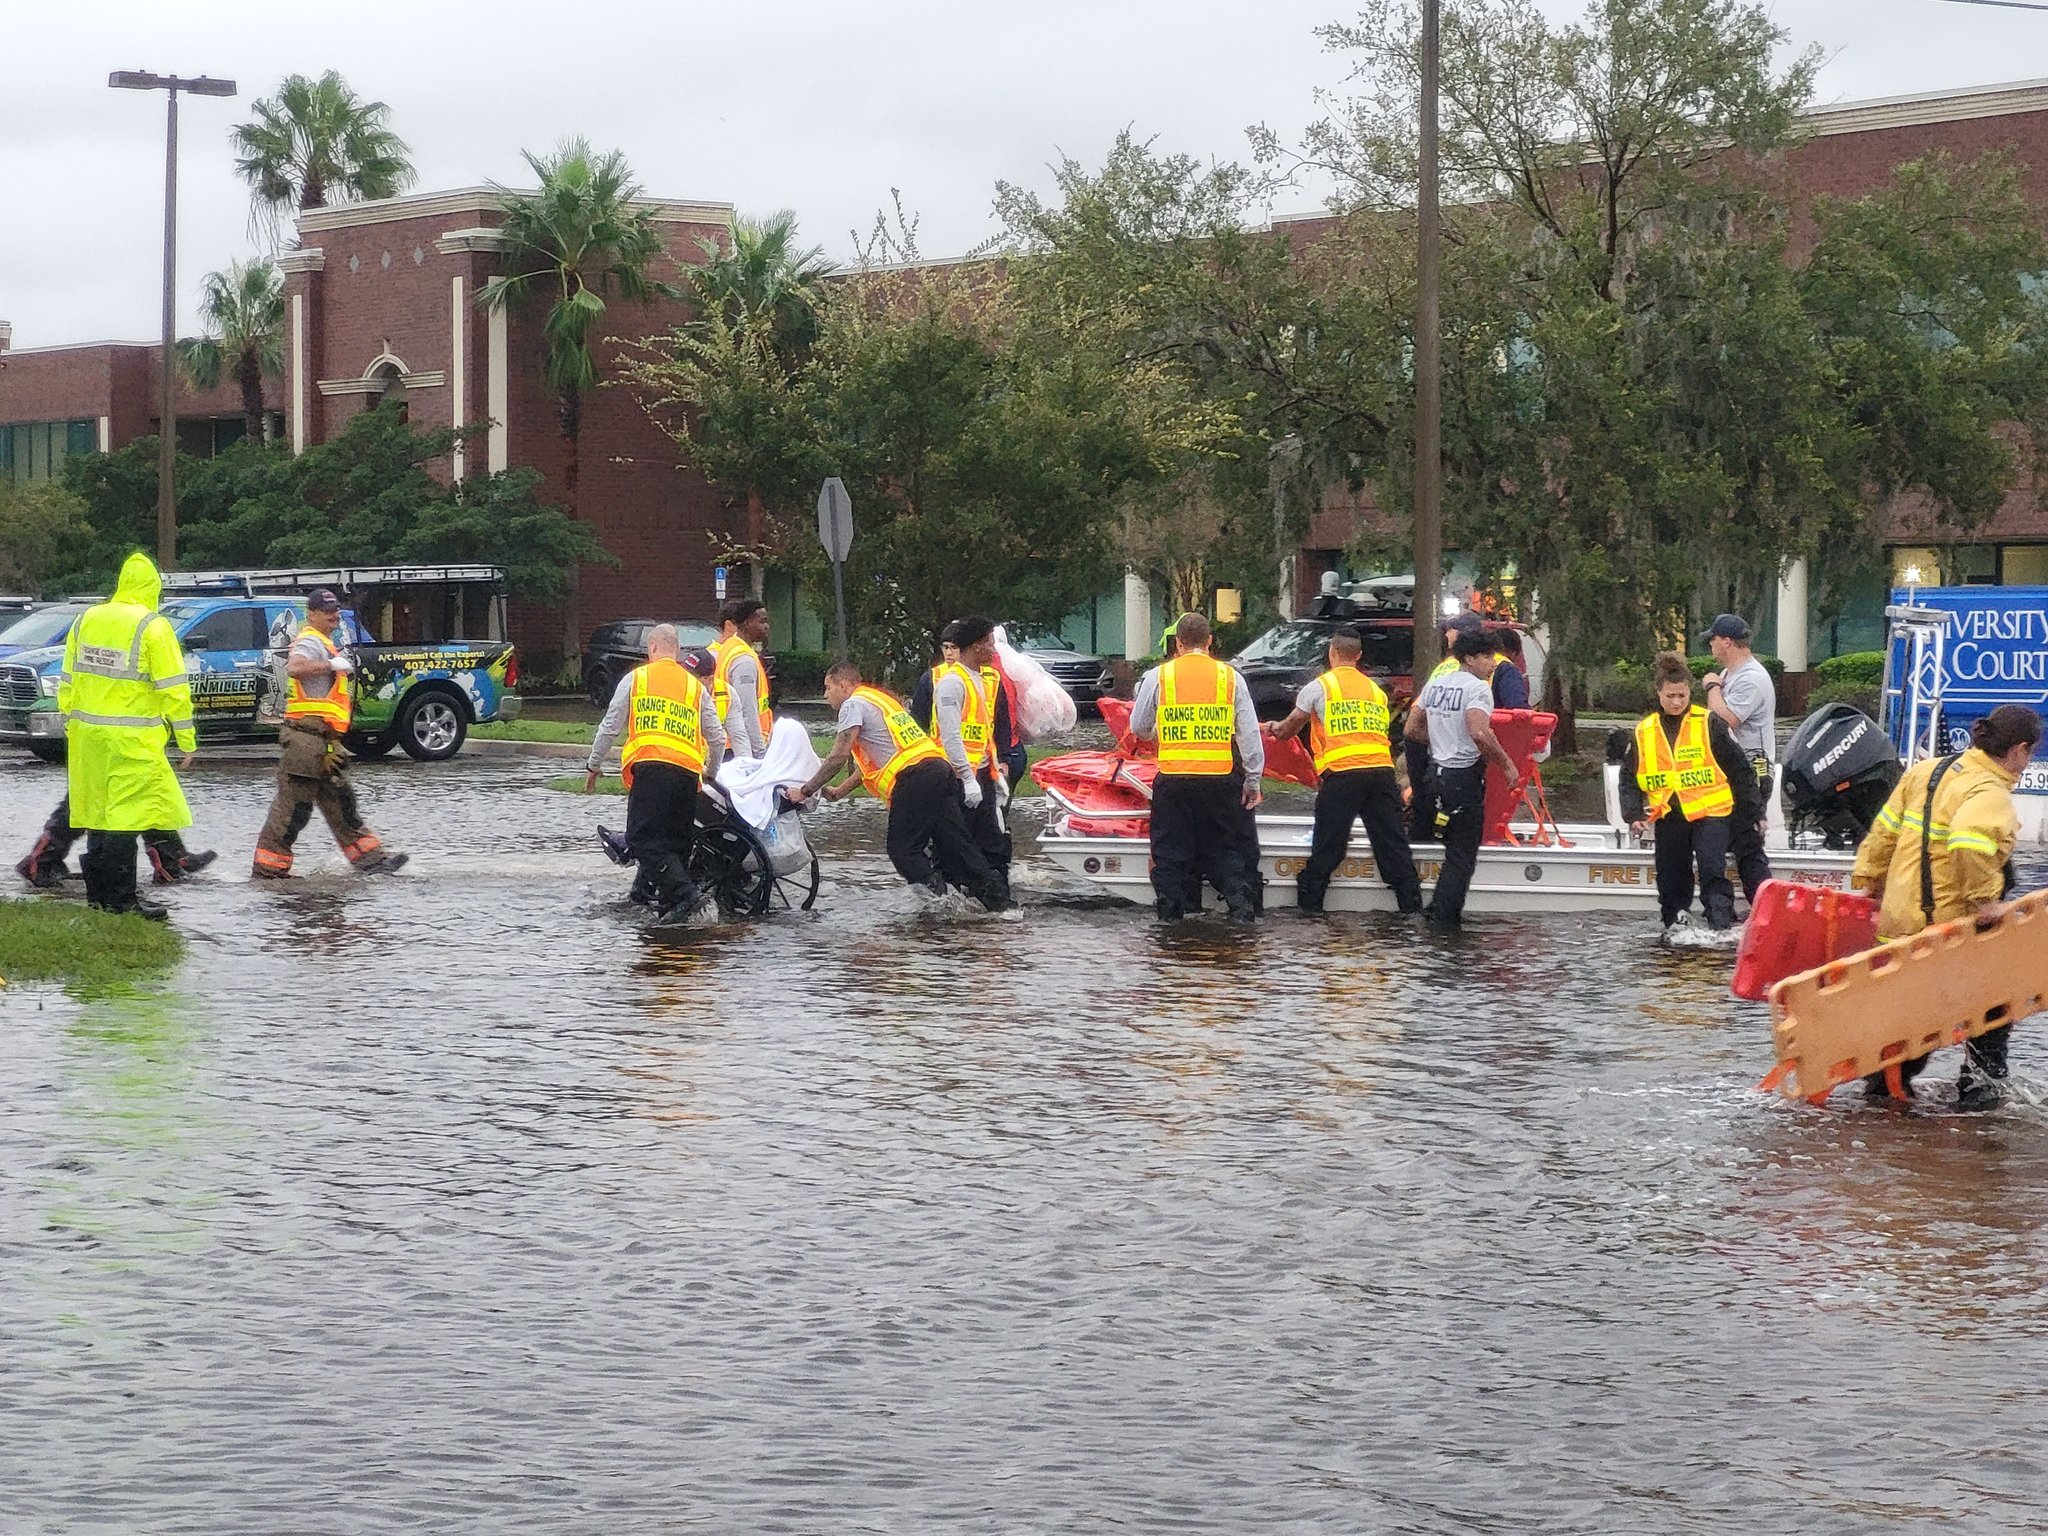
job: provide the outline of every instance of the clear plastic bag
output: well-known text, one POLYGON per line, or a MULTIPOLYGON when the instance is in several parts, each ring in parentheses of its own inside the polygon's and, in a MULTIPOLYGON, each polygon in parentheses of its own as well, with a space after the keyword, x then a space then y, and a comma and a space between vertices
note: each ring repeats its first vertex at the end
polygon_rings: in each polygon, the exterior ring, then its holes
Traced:
POLYGON ((994 633, 1001 666, 1013 686, 1016 705, 1016 726, 1020 740, 1030 743, 1073 730, 1079 718, 1075 702, 1062 685, 1034 659, 1010 645, 1005 630, 999 625, 994 633))

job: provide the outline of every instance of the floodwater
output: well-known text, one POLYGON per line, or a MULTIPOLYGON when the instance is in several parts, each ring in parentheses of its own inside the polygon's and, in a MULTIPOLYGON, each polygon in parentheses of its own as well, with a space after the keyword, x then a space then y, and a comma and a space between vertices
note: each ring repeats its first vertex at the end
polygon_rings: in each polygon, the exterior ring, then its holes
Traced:
MULTIPOLYGON (((1158 927, 1144 911, 1085 900, 1040 865, 1022 922, 926 919, 883 864, 872 805, 826 814, 831 881, 815 913, 660 939, 644 932, 590 831, 623 807, 539 788, 559 761, 473 759, 361 772, 371 822, 416 862, 401 878, 355 880, 309 830, 309 879, 284 889, 244 881, 268 771, 215 763, 192 775, 200 838, 225 850, 220 873, 173 896, 191 956, 167 982, 132 996, 81 1001, 49 987, 0 992, 0 1533, 583 1532, 1999 1532, 2048 1529, 2041 1428, 2048 1411, 2048 1110, 2025 1102, 1989 1116, 1782 1104, 1751 1091, 1769 1056, 1762 1010, 1728 1000, 1726 955, 1664 951, 1643 919, 1479 920, 1461 937, 1428 937, 1386 917, 1158 927)), ((0 846, 24 845, 62 783, 53 769, 0 766, 0 846)), ((2048 1029, 2020 1031, 2014 1066, 2039 1097, 2048 1029)))

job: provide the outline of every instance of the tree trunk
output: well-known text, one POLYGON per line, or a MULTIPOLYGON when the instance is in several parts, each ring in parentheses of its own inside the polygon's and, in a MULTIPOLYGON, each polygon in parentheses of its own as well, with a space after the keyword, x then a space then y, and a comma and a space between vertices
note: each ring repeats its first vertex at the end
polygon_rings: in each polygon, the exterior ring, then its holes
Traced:
POLYGON ((746 508, 746 536, 749 549, 749 597, 757 601, 765 599, 765 567, 766 521, 764 504, 758 490, 748 487, 746 508))
POLYGON ((1563 756, 1575 755, 1578 750, 1576 726, 1575 694, 1567 691, 1561 668, 1552 665, 1546 673, 1542 709, 1557 716, 1557 724, 1553 733, 1553 750, 1563 756))
MULTIPOLYGON (((571 520, 579 520, 578 491, 580 472, 580 399, 572 391, 560 399, 560 422, 565 451, 563 476, 566 513, 571 520)), ((562 657, 565 670, 578 664, 581 643, 580 600, 580 563, 572 562, 566 571, 562 616, 562 657)))
POLYGON ((262 395, 262 379, 260 359, 252 349, 244 352, 239 361, 238 371, 245 425, 245 436, 250 442, 261 444, 265 439, 265 417, 262 395))

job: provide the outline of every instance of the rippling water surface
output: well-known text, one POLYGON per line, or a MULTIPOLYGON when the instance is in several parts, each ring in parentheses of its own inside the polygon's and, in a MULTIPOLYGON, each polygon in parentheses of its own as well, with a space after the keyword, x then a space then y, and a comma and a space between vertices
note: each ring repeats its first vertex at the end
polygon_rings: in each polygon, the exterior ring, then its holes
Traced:
MULTIPOLYGON (((416 860, 400 879, 355 880, 310 830, 306 879, 285 890, 244 881, 268 770, 215 764, 193 776, 199 840, 223 849, 222 873, 174 895, 190 958, 164 986, 134 997, 82 1001, 45 987, 0 992, 0 1533, 335 1531, 2001 1531, 2042 1529, 2048 1111, 2025 1103, 1988 1117, 1781 1105, 1751 1091, 1769 1058, 1764 1011, 1728 1000, 1726 956, 1663 950, 1645 919, 1486 919, 1447 939, 1371 917, 1161 928, 1136 907, 1097 904, 1038 864, 1022 922, 924 918, 880 857, 880 813, 863 803, 827 813, 831 881, 817 911, 665 941, 643 932, 589 832, 624 806, 540 789, 558 763, 472 759, 362 771, 372 825, 416 860)), ((0 841, 10 863, 61 789, 53 769, 0 767, 0 841)), ((2039 1091, 2048 1029, 2016 1040, 2015 1071, 2039 1091)))

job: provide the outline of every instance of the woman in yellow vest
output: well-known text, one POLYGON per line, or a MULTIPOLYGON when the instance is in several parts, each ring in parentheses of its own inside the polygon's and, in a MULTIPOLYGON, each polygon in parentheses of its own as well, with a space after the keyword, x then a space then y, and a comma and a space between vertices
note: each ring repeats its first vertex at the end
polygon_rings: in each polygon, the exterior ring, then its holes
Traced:
POLYGON ((1422 909, 1419 880, 1403 827, 1404 807, 1391 757, 1389 698, 1378 683, 1358 668, 1364 645, 1355 629, 1335 630, 1327 648, 1329 671, 1302 687, 1290 715, 1265 730, 1274 739, 1286 739, 1308 726, 1314 764, 1319 778, 1310 856, 1296 880, 1297 906, 1304 912, 1321 912, 1330 878, 1347 853, 1353 823, 1363 819, 1377 870, 1395 894, 1399 912, 1417 915, 1422 909))
POLYGON ((898 698, 866 683, 853 662, 841 660, 826 671, 825 700, 837 713, 838 735, 832 750, 807 783, 786 796, 796 806, 821 792, 827 800, 843 799, 862 786, 888 807, 887 849, 892 865, 909 885, 942 896, 948 884, 962 889, 992 911, 1007 910, 1012 904, 1006 888, 979 848, 968 828, 962 785, 942 751, 898 698), (850 768, 858 772, 843 784, 834 784, 850 768))
POLYGON ((1733 887, 1727 869, 1730 842, 1738 816, 1756 817, 1757 778, 1723 722, 1693 701, 1693 676, 1684 658, 1668 651, 1657 656, 1652 672, 1659 708, 1639 722, 1622 755, 1622 810, 1639 838, 1654 829, 1656 880, 1662 919, 1667 928, 1689 915, 1696 883, 1709 927, 1718 932, 1733 928, 1733 887))
POLYGON ((634 889, 648 893, 662 923, 679 922, 695 914, 703 902, 688 869, 701 782, 714 782, 726 743, 709 688, 680 662, 680 639, 673 625, 660 624, 649 633, 647 662, 622 678, 594 738, 586 766, 586 791, 594 790, 606 756, 623 735, 622 772, 628 791, 625 840, 641 871, 634 889))
MULTIPOLYGON (((2043 736, 2040 716, 2023 704, 1998 706, 1972 727, 1972 746, 1962 754, 1919 762, 1900 780, 1860 847, 1851 878, 1852 887, 1881 898, 1880 938, 1908 937, 1928 926, 1971 918, 1990 921, 2000 916, 2012 883, 2010 860, 2019 832, 2013 789, 2043 736)), ((1994 1107, 2002 1100, 2010 1025, 1976 1037, 1967 1045, 1958 1085, 1958 1107, 1969 1111, 1994 1107)), ((1929 1059, 1922 1056, 1901 1064, 1902 1087, 1910 1098, 1910 1083, 1929 1059)), ((1872 1095, 1888 1093, 1883 1074, 1866 1080, 1872 1095)))
POLYGON ((1140 680, 1133 701, 1129 732, 1136 738, 1158 741, 1158 762, 1148 826, 1157 915, 1169 921, 1200 910, 1204 880, 1214 887, 1234 920, 1252 921, 1260 910, 1262 885, 1256 811, 1265 752, 1249 690, 1240 674, 1209 656, 1211 629, 1201 614, 1186 614, 1175 625, 1176 654, 1140 680))

